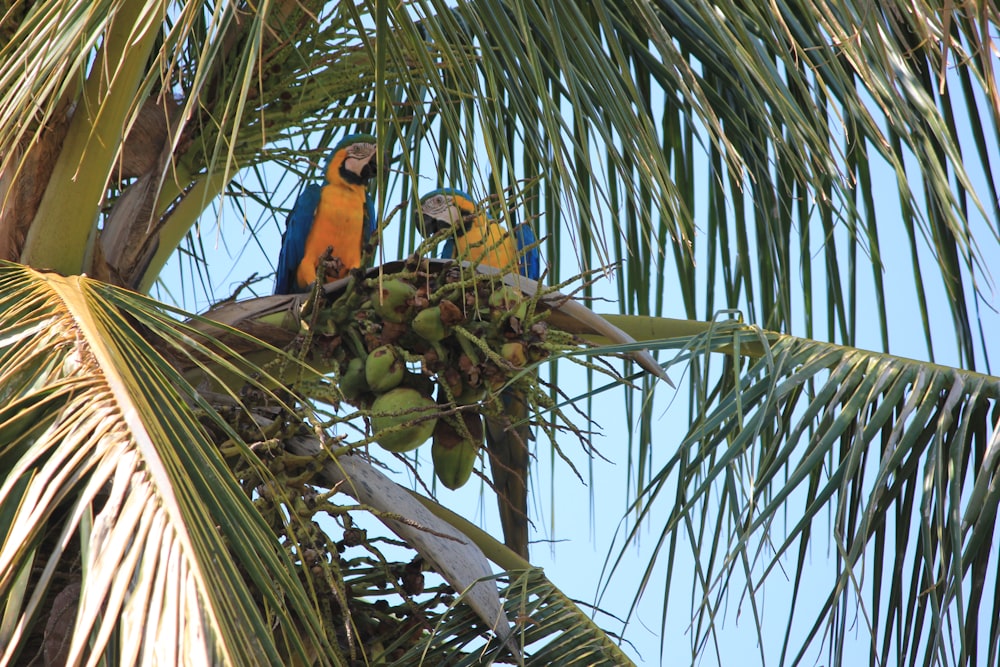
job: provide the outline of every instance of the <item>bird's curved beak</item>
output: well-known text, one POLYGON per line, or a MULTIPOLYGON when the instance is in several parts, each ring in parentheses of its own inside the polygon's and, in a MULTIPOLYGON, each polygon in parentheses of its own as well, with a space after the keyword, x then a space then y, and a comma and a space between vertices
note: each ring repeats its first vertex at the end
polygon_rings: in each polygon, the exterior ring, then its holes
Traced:
POLYGON ((373 155, 368 161, 367 163, 362 166, 360 174, 361 178, 366 179, 366 180, 372 178, 377 174, 378 164, 377 156, 373 155))
POLYGON ((428 214, 418 214, 417 218, 417 222, 419 230, 424 237, 430 237, 439 232, 446 227, 446 223, 428 214))

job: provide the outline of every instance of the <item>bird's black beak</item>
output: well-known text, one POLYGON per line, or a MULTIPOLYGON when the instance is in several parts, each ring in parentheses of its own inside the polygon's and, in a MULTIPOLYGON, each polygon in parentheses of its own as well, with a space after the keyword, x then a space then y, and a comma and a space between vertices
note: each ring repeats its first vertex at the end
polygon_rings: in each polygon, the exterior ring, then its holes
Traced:
POLYGON ((444 223, 441 221, 429 215, 423 214, 418 216, 418 226, 422 235, 426 238, 432 236, 440 231, 444 228, 444 223))
POLYGON ((378 161, 374 156, 363 167, 360 175, 362 179, 367 180, 374 177, 377 173, 378 161))

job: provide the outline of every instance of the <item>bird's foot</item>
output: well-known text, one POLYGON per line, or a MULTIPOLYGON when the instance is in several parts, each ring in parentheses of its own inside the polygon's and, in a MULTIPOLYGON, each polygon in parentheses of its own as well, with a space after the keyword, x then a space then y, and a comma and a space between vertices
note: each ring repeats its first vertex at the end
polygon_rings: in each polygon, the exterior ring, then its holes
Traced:
POLYGON ((343 277, 346 273, 346 268, 342 260, 337 256, 333 255, 333 247, 329 246, 324 254, 320 257, 320 265, 322 266, 324 275, 324 282, 329 282, 343 277))

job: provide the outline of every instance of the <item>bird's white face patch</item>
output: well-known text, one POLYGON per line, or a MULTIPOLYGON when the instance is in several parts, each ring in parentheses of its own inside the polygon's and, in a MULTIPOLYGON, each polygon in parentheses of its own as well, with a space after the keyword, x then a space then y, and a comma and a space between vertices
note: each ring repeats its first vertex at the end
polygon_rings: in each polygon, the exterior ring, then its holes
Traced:
POLYGON ((452 197, 440 193, 429 198, 421 203, 421 211, 423 215, 431 217, 441 222, 451 225, 459 224, 464 219, 461 211, 455 203, 452 197))
POLYGON ((372 143, 363 142, 350 145, 346 149, 346 155, 343 167, 360 176, 364 168, 372 159, 375 155, 376 151, 376 145, 372 143))

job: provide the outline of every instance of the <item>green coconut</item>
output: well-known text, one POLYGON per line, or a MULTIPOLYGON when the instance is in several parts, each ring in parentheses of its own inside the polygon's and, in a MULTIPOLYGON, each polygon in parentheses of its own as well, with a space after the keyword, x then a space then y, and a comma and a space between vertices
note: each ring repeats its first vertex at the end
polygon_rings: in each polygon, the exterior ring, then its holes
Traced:
POLYGON ((438 480, 446 487, 453 490, 460 488, 470 479, 483 439, 482 417, 477 413, 466 413, 461 415, 469 434, 467 435, 455 427, 451 422, 455 417, 439 419, 434 431, 431 451, 435 474, 438 480))
POLYGON ((440 407, 431 399, 420 394, 417 390, 406 387, 398 387, 377 397, 373 404, 371 412, 372 427, 379 445, 391 452, 405 452, 417 448, 433 434, 438 419, 436 415, 440 407))
POLYGON ((411 285, 403 280, 387 278, 383 280, 380 288, 372 298, 372 306, 375 312, 385 320, 392 322, 401 323, 409 320, 412 313, 412 302, 417 290, 411 285))
POLYGON ((436 306, 427 308, 421 311, 413 318, 412 325, 413 331, 426 340, 432 342, 437 342, 442 340, 449 334, 448 329, 445 325, 442 318, 442 312, 440 307, 436 306))
POLYGON ((365 363, 365 379, 371 390, 377 393, 384 393, 398 386, 402 380, 405 372, 405 363, 398 349, 392 345, 384 345, 375 349, 369 354, 365 363))

